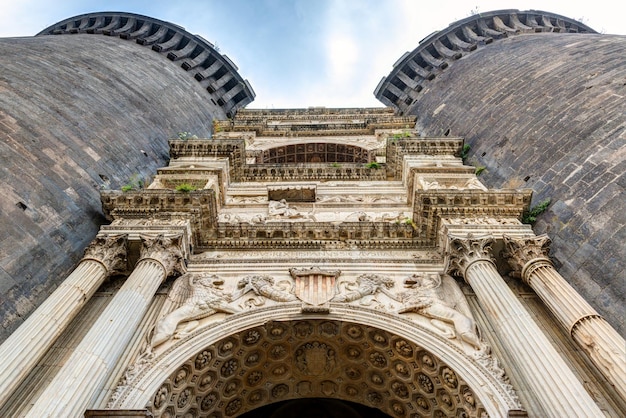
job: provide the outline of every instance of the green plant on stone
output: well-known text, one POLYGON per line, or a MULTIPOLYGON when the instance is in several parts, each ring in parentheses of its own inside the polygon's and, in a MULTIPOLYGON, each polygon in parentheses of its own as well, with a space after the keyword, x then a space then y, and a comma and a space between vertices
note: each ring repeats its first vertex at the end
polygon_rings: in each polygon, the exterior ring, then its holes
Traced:
POLYGON ((176 191, 186 193, 196 190, 196 187, 191 184, 187 183, 182 183, 178 185, 177 185, 175 189, 176 191))
POLYGON ((471 146, 468 144, 464 144, 461 151, 461 156, 462 160, 464 160, 468 157, 471 146))
POLYGON ((546 211, 548 207, 551 202, 551 198, 549 198, 542 201, 536 205, 530 208, 528 212, 523 215, 522 219, 522 223, 527 224, 533 224, 536 220, 539 215, 546 211))
POLYGON ((139 176, 137 173, 134 173, 126 184, 121 187, 122 192, 129 192, 127 191, 142 189, 144 186, 144 182, 139 176))
POLYGON ((331 167, 337 168, 342 167, 340 166, 342 165, 337 162, 332 162, 331 165, 331 167))
POLYGON ((376 162, 377 161, 373 161, 366 164, 365 165, 366 168, 373 169, 377 169, 381 168, 381 167, 380 163, 376 162))
POLYGON ((178 134, 178 138, 181 140, 197 139, 199 138, 195 135, 188 132, 179 132, 178 134))
POLYGON ((486 169, 486 167, 484 166, 476 166, 475 169, 475 175, 478 176, 483 173, 486 169))

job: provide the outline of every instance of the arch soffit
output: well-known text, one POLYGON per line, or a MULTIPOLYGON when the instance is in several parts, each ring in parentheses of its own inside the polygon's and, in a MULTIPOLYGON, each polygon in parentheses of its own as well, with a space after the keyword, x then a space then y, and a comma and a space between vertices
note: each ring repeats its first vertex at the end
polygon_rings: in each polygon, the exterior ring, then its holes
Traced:
MULTIPOLYGON (((522 409, 513 390, 504 377, 504 373, 490 355, 482 359, 474 353, 465 351, 446 338, 410 320, 395 315, 360 307, 346 307, 339 304, 331 304, 331 314, 301 314, 301 304, 285 304, 279 307, 270 307, 257 309, 233 315, 216 324, 195 332, 180 340, 150 361, 141 365, 134 365, 129 368, 133 371, 118 388, 108 408, 141 409, 152 403, 154 397, 167 380, 187 363, 192 362, 200 355, 229 339, 257 327, 263 327, 270 323, 295 323, 307 321, 332 322, 345 325, 353 324, 377 330, 396 340, 401 339, 411 344, 413 351, 428 353, 450 368, 459 379, 458 389, 468 388, 478 400, 477 409, 481 406, 492 417, 506 417, 509 410, 522 409)), ((399 415, 393 410, 394 404, 386 402, 385 409, 380 409, 393 415, 399 415)), ((347 394, 345 399, 351 400, 347 394)), ((334 340, 329 340, 332 346, 334 340)))

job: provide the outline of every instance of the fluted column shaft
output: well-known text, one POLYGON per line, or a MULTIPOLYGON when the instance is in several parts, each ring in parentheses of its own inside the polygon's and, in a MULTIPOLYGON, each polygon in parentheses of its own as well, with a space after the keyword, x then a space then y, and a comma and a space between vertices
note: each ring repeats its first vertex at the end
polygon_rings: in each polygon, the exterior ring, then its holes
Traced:
POLYGON ((505 247, 504 255, 513 269, 537 294, 563 327, 571 336, 624 399, 626 399, 626 342, 612 326, 603 318, 596 311, 556 270, 549 258, 549 238, 544 235, 538 237, 518 238, 504 237, 505 247))
POLYGON ((516 370, 539 403, 541 404, 547 417, 559 418, 566 417, 571 418, 575 417, 586 418, 604 416, 582 385, 520 302, 499 274, 490 253, 493 239, 487 237, 477 238, 468 238, 450 237, 451 255, 451 272, 462 275, 475 292, 478 302, 492 324, 495 331, 514 364, 516 370))
POLYGON ((66 328, 71 321, 109 275, 126 267, 126 236, 122 235, 98 237, 86 249, 84 257, 75 269, 61 284, 0 347, 0 405, 4 404, 13 392, 66 328))
POLYGON ((160 237, 152 239, 143 239, 142 254, 133 271, 54 378, 28 413, 27 417, 77 417, 82 416, 103 385, 134 334, 156 291, 166 277, 181 269, 182 253, 179 248, 180 240, 160 237))

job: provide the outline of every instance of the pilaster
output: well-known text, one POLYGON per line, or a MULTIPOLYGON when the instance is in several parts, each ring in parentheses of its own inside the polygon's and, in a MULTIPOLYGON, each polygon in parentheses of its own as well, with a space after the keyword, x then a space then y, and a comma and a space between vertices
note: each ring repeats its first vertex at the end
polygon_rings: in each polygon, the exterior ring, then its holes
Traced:
POLYGON ((519 277, 535 291, 559 322, 624 399, 626 399, 626 342, 608 322, 597 313, 556 270, 549 257, 549 246, 551 242, 547 235, 533 237, 519 238, 504 236, 505 249, 503 255, 515 273, 519 277))
POLYGON ((543 407, 546 416, 555 418, 570 417, 603 417, 602 413, 576 377, 498 273, 492 253, 493 238, 489 236, 476 237, 470 236, 465 237, 449 236, 449 271, 464 278, 473 289, 480 305, 492 324, 498 337, 511 356, 515 368, 532 394, 543 407))
POLYGON ((168 276, 182 272, 184 268, 184 258, 180 246, 182 236, 168 237, 159 234, 158 236, 141 236, 142 245, 139 259, 133 271, 56 376, 37 400, 27 416, 36 417, 81 416, 89 406, 126 347, 148 307, 158 287, 168 276))
POLYGON ((71 321, 108 276, 126 269, 127 239, 125 235, 109 235, 95 238, 86 249, 83 258, 76 268, 61 284, 0 347, 0 405, 4 403, 66 328, 71 321))

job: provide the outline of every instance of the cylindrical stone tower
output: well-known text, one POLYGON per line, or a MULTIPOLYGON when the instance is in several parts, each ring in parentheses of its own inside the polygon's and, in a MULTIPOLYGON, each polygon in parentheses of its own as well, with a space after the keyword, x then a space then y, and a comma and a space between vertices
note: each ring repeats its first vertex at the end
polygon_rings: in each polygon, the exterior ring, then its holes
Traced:
POLYGON ((236 66, 209 43, 175 25, 139 15, 123 13, 96 13, 71 18, 49 27, 34 37, 0 39, 0 159, 0 292, 2 296, 0 308, 0 341, 4 340, 40 302, 50 294, 75 266, 87 244, 93 239, 103 221, 99 190, 106 187, 118 188, 126 184, 139 185, 168 160, 167 140, 184 132, 207 138, 211 133, 213 119, 225 119, 253 100, 254 93, 248 82, 239 75, 236 66))
POLYGON ((416 49, 402 57, 389 75, 380 82, 375 93, 378 99, 402 113, 417 116, 417 128, 425 136, 449 135, 462 136, 471 147, 467 161, 482 170, 481 180, 490 187, 531 187, 534 191, 533 204, 551 199, 548 210, 539 216, 534 227, 536 233, 547 233, 553 241, 552 252, 553 262, 563 277, 623 335, 626 331, 624 327, 624 284, 626 280, 626 214, 624 210, 626 177, 626 65, 626 36, 599 34, 577 21, 549 13, 536 11, 503 10, 479 14, 457 22, 423 40, 416 49))

